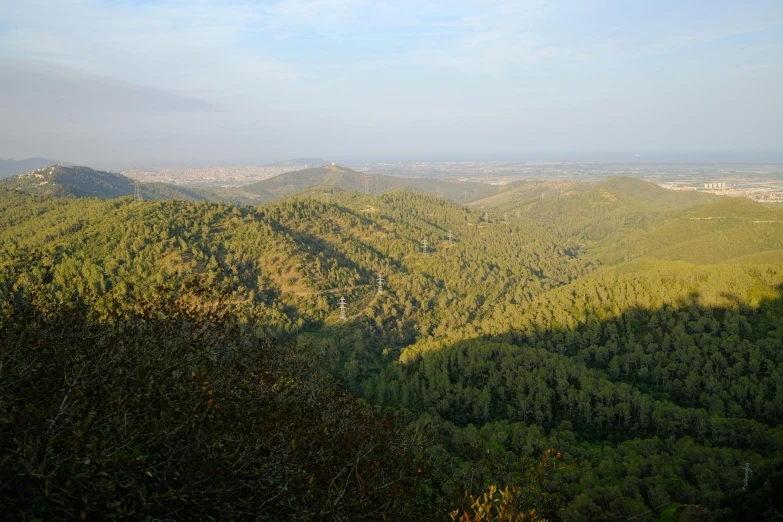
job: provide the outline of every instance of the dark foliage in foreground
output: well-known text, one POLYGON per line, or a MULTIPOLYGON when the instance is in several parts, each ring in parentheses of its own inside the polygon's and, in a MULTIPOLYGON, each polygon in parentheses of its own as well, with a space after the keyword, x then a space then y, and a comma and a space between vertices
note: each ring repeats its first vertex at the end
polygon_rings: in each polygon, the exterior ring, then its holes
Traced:
POLYGON ((252 313, 220 301, 226 297, 197 283, 159 288, 155 301, 103 298, 102 317, 83 304, 56 304, 42 286, 19 288, 26 275, 19 271, 0 292, 0 492, 4 515, 15 519, 142 518, 161 519, 415 519, 420 506, 412 492, 420 491, 421 469, 413 460, 413 438, 401 418, 340 393, 321 370, 317 355, 251 335, 252 313))

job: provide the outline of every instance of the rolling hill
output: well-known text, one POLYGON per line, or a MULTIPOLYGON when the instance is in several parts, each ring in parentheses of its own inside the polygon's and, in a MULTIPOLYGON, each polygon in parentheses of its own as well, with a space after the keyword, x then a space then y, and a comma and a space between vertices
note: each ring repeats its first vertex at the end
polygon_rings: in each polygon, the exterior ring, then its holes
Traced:
MULTIPOLYGON (((48 166, 25 174, 16 175, 0 181, 0 188, 28 194, 62 198, 66 197, 73 198, 94 197, 104 199, 117 198, 134 194, 134 180, 120 174, 96 170, 85 167, 48 166)), ((201 201, 217 199, 214 194, 202 189, 181 187, 157 182, 153 183, 141 183, 141 193, 143 198, 152 200, 177 199, 192 201, 201 201)))
POLYGON ((777 262, 783 249, 783 210, 742 198, 732 198, 693 191, 673 191, 636 178, 618 177, 592 183, 522 182, 499 194, 474 202, 468 206, 483 208, 492 219, 519 214, 549 228, 561 237, 567 237, 582 244, 589 253, 588 257, 599 264, 616 264, 643 257, 700 264, 745 262, 750 263, 777 262))
MULTIPOLYGON (((733 495, 743 495, 741 468, 749 463, 771 498, 780 492, 766 478, 780 471, 783 436, 783 280, 781 211, 749 201, 670 192, 629 178, 590 184, 514 184, 471 208, 376 181, 379 196, 354 191, 364 175, 333 166, 265 187, 274 202, 250 207, 216 202, 142 201, 88 197, 86 180, 101 181, 104 195, 130 180, 83 171, 68 183, 53 183, 69 197, 55 197, 44 177, 29 176, 26 186, 0 192, 0 354, 13 379, 0 380, 0 418, 14 418, 0 433, 4 448, 16 440, 36 440, 42 455, 54 443, 76 455, 57 471, 29 473, 25 453, 13 453, 0 470, 0 499, 12 498, 22 510, 26 500, 2 484, 24 484, 35 493, 52 480, 79 515, 87 487, 97 495, 114 492, 103 484, 137 484, 141 491, 175 491, 159 502, 180 509, 211 493, 215 484, 235 484, 235 474, 218 475, 205 486, 182 469, 208 469, 162 444, 140 445, 156 464, 153 468, 122 447, 125 435, 105 436, 108 425, 125 429, 124 413, 145 423, 129 427, 142 443, 176 433, 202 442, 210 470, 225 469, 223 455, 233 455, 243 467, 248 446, 264 450, 242 477, 258 491, 284 499, 282 510, 313 500, 332 479, 323 471, 308 471, 288 481, 291 458, 312 467, 320 454, 338 474, 356 443, 384 435, 367 429, 387 425, 402 434, 402 425, 365 418, 350 439, 351 418, 321 414, 319 384, 331 377, 353 396, 400 414, 417 439, 395 452, 417 479, 402 502, 425 506, 430 514, 390 519, 446 520, 466 494, 479 495, 491 484, 518 484, 545 491, 550 502, 532 501, 538 513, 553 521, 638 520, 679 498, 717 513, 733 495), (86 403, 81 394, 63 415, 63 374, 86 364, 96 379, 83 397, 94 397, 112 375, 111 399, 86 403), (530 463, 556 447, 564 460, 530 477, 530 463), (95 448, 110 440, 121 445, 111 459, 94 459, 95 448), (267 373, 266 366, 289 350, 299 355, 267 373), (293 396, 287 409, 248 409, 293 396), (58 316, 60 308, 90 314, 70 329, 72 315, 58 316), (280 465, 270 469, 267 446, 274 448, 280 465), (48 427, 67 418, 70 424, 50 435, 48 427), (274 343, 259 353, 258 338, 274 343), (340 298, 345 298, 345 319, 339 317, 340 298), (301 365, 306 358, 321 374, 301 365)), ((390 461, 373 457, 360 467, 386 477, 390 461)), ((235 505, 235 496, 223 492, 214 499, 224 512, 235 505)), ((119 507, 133 505, 140 495, 130 495, 119 507)))
POLYGON ((264 197, 282 198, 316 186, 329 186, 346 190, 372 194, 381 194, 392 190, 405 189, 424 194, 445 198, 457 203, 465 203, 490 196, 504 190, 504 188, 487 184, 453 181, 443 181, 420 178, 405 178, 383 175, 363 173, 347 168, 334 165, 328 165, 320 167, 286 173, 242 187, 244 191, 258 194, 264 197))
POLYGON ((666 223, 703 204, 723 199, 719 196, 693 192, 680 192, 664 189, 652 183, 634 178, 622 177, 589 183, 522 182, 497 195, 473 202, 470 206, 483 208, 493 217, 522 215, 548 227, 562 237, 568 237, 580 242, 595 253, 604 263, 610 258, 617 259, 621 252, 614 248, 618 242, 666 223), (608 257, 601 251, 605 245, 609 251, 608 257))
POLYGON ((487 207, 506 212, 512 211, 534 202, 542 202, 537 205, 538 211, 555 213, 566 206, 579 206, 577 218, 590 213, 586 210, 592 207, 613 203, 612 209, 636 205, 641 208, 686 208, 717 200, 722 196, 693 191, 675 191, 663 188, 653 183, 631 177, 614 177, 596 182, 586 182, 523 181, 510 185, 498 194, 479 200, 471 202, 470 206, 487 207), (557 203, 557 198, 568 198, 557 203))
POLYGON ((667 260, 679 260, 702 264, 711 263, 730 263, 740 261, 744 262, 783 259, 779 252, 783 247, 783 209, 768 206, 743 198, 733 198, 699 206, 686 214, 651 230, 624 240, 621 248, 628 256, 637 257, 644 256, 667 260))

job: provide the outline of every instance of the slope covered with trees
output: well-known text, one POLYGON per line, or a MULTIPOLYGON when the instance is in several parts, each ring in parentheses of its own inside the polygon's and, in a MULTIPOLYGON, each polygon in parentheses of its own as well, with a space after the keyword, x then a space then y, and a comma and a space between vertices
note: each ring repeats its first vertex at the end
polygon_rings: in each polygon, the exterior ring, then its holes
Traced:
MULTIPOLYGON (((139 388, 151 375, 143 360, 159 368, 181 355, 204 390, 160 373, 154 375, 156 402, 170 390, 184 401, 206 392, 223 407, 226 389, 245 395, 257 382, 236 376, 260 367, 275 382, 300 382, 279 398, 275 386, 264 392, 267 406, 247 406, 254 422, 232 407, 206 410, 220 417, 211 428, 229 456, 238 447, 232 425, 247 439, 271 429, 283 430, 276 443, 247 458, 277 464, 270 484, 252 484, 252 471, 241 469, 235 504, 225 503, 242 518, 256 505, 249 498, 271 498, 278 490, 291 518, 319 518, 313 506, 343 491, 315 487, 341 471, 363 435, 388 445, 347 487, 340 498, 359 498, 345 517, 444 518, 502 500, 496 485, 509 486, 518 509, 554 520, 657 520, 659 516, 702 516, 706 520, 734 520, 746 499, 741 491, 745 463, 760 477, 775 477, 783 463, 783 304, 783 265, 772 257, 782 234, 772 226, 765 235, 748 234, 754 225, 775 226, 779 212, 741 200, 701 201, 701 196, 673 195, 631 180, 610 180, 596 186, 581 186, 503 207, 470 208, 401 189, 370 196, 323 185, 281 202, 252 207, 209 202, 60 199, 9 191, 0 194, 0 262, 6 306, 1 326, 15 348, 3 353, 14 378, 5 389, 4 411, 47 400, 18 429, 29 436, 56 416, 65 389, 56 379, 37 400, 35 378, 24 370, 39 365, 53 376, 62 374, 59 353, 68 361, 107 352, 107 366, 88 367, 96 374, 113 374, 115 361, 127 358, 139 388), (299 476, 282 463, 297 462, 300 436, 317 456, 331 455, 328 466, 316 458, 299 476), (322 439, 335 428, 298 420, 320 415, 358 419, 337 438, 322 439), (64 340, 63 320, 82 325, 64 340), (713 238, 739 229, 725 248, 713 238), (222 290, 189 291, 188 280, 222 290), (201 379, 199 363, 221 377, 201 379), (384 477, 397 473, 396 487, 384 488, 384 477), (339 320, 339 298, 346 299, 346 320, 339 320), (390 408, 377 411, 351 396, 390 408), (321 400, 330 406, 320 413, 309 408, 321 400), (715 250, 697 241, 709 232, 715 250), (66 319, 74 305, 83 319, 66 319), (392 511, 401 498, 407 512, 392 511), (225 321, 208 314, 229 313, 225 321), (372 515, 369 506, 387 506, 372 515), (20 346, 43 346, 28 353, 20 346)), ((194 461, 170 460, 165 450, 154 453, 167 471, 210 469, 197 440, 172 439, 194 451, 194 461)), ((15 483, 36 492, 41 478, 22 473, 15 483)), ((775 516, 775 480, 771 479, 764 515, 775 516)), ((209 515, 204 503, 179 501, 171 505, 209 515)), ((64 428, 55 453, 62 451, 79 429, 64 428)), ((201 490, 173 474, 174 492, 201 490)), ((163 413, 181 424, 176 402, 163 413)), ((15 470, 26 469, 22 452, 14 455, 15 470)), ((160 492, 162 482, 143 482, 148 491, 160 492)), ((95 415, 108 415, 109 407, 100 402, 95 415)), ((72 481, 60 467, 51 475, 72 481)))
POLYGON ((421 470, 416 459, 417 436, 400 415, 364 404, 340 391, 323 369, 321 354, 258 337, 255 305, 238 302, 239 294, 222 284, 206 285, 193 278, 155 287, 152 298, 142 298, 129 290, 100 295, 100 312, 79 298, 60 303, 52 293, 52 275, 33 258, 20 258, 0 273, 0 394, 1 430, 0 502, 5 519, 234 519, 273 520, 419 518, 427 513, 421 470))
POLYGON ((503 190, 503 188, 483 183, 438 180, 422 178, 407 178, 358 172, 348 168, 331 164, 321 167, 285 173, 259 182, 244 186, 243 190, 261 195, 271 194, 276 198, 288 196, 316 186, 327 186, 345 190, 375 194, 380 194, 393 190, 403 189, 433 196, 442 197, 458 203, 465 203, 484 198, 503 190))
POLYGON ((419 411, 443 432, 457 458, 450 464, 457 478, 493 482, 507 480, 515 465, 509 455, 535 455, 552 446, 581 463, 554 481, 552 487, 567 492, 568 502, 559 515, 565 520, 622 520, 685 495, 698 495, 714 506, 740 488, 745 461, 763 474, 773 470, 781 455, 783 408, 783 328, 780 289, 783 278, 783 266, 699 268, 684 264, 640 267, 632 273, 596 275, 541 295, 528 307, 502 321, 509 329, 496 335, 421 343, 407 348, 398 363, 363 381, 362 392, 374 400, 419 411))
POLYGON ((623 241, 623 249, 635 256, 647 255, 661 259, 677 259, 698 263, 718 263, 733 262, 737 259, 748 258, 775 260, 783 259, 780 255, 783 244, 783 209, 767 206, 742 197, 700 206, 681 217, 648 232, 623 241))
MULTIPOLYGON (((0 189, 12 190, 23 193, 54 197, 66 197, 73 198, 94 197, 104 199, 117 198, 134 194, 134 180, 120 174, 95 170, 87 167, 66 167, 54 165, 16 176, 0 181, 0 189)), ((158 200, 165 199, 179 199, 191 201, 201 201, 216 198, 213 194, 203 189, 182 187, 156 182, 143 182, 141 186, 141 194, 144 199, 158 200)))
POLYGON ((491 215, 524 216, 541 224, 560 237, 569 238, 590 252, 590 258, 597 264, 615 264, 643 257, 652 257, 664 260, 681 260, 699 264, 734 262, 775 262, 783 249, 783 214, 780 209, 741 198, 732 199, 694 191, 672 191, 635 178, 611 178, 597 183, 525 183, 494 197, 472 203, 473 207, 483 208, 491 215))
POLYGON ((560 233, 586 241, 594 241, 607 238, 614 239, 637 229, 661 224, 682 211, 718 199, 719 196, 694 192, 675 192, 636 178, 620 177, 593 183, 574 183, 528 182, 512 187, 495 197, 473 202, 470 206, 491 208, 496 212, 513 213, 519 210, 537 221, 549 223, 560 233))

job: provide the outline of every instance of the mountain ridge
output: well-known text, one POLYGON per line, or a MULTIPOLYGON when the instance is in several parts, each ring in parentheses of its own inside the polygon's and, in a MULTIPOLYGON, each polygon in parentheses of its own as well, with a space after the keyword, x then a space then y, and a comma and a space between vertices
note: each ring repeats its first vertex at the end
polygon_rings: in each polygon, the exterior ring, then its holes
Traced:
POLYGON ((465 203, 491 195, 501 191, 502 187, 481 183, 454 181, 444 181, 425 178, 406 178, 360 172, 333 164, 320 167, 289 172, 242 187, 245 191, 258 194, 267 193, 279 199, 319 185, 336 187, 341 189, 377 195, 394 189, 407 189, 432 196, 443 197, 457 203, 465 203))
MULTIPOLYGON (((61 198, 73 198, 94 197, 102 199, 109 199, 135 195, 134 180, 121 174, 78 166, 68 166, 52 165, 22 174, 15 175, 0 181, 0 188, 33 195, 61 198)), ((140 182, 141 198, 154 200, 165 199, 180 199, 192 201, 204 201, 214 198, 213 194, 203 189, 181 187, 158 182, 140 182)))

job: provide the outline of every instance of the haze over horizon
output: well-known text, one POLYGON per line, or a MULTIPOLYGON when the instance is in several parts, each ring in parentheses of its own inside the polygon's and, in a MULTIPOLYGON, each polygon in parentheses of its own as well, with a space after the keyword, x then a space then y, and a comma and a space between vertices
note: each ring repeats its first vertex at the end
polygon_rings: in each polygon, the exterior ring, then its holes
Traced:
POLYGON ((599 158, 615 151, 652 151, 706 151, 705 157, 783 157, 783 4, 775 1, 660 3, 649 5, 615 2, 375 2, 355 0, 286 0, 274 2, 149 0, 34 0, 0 5, 0 157, 17 159, 36 156, 89 165, 230 163, 298 158, 529 158, 582 151, 599 158))

